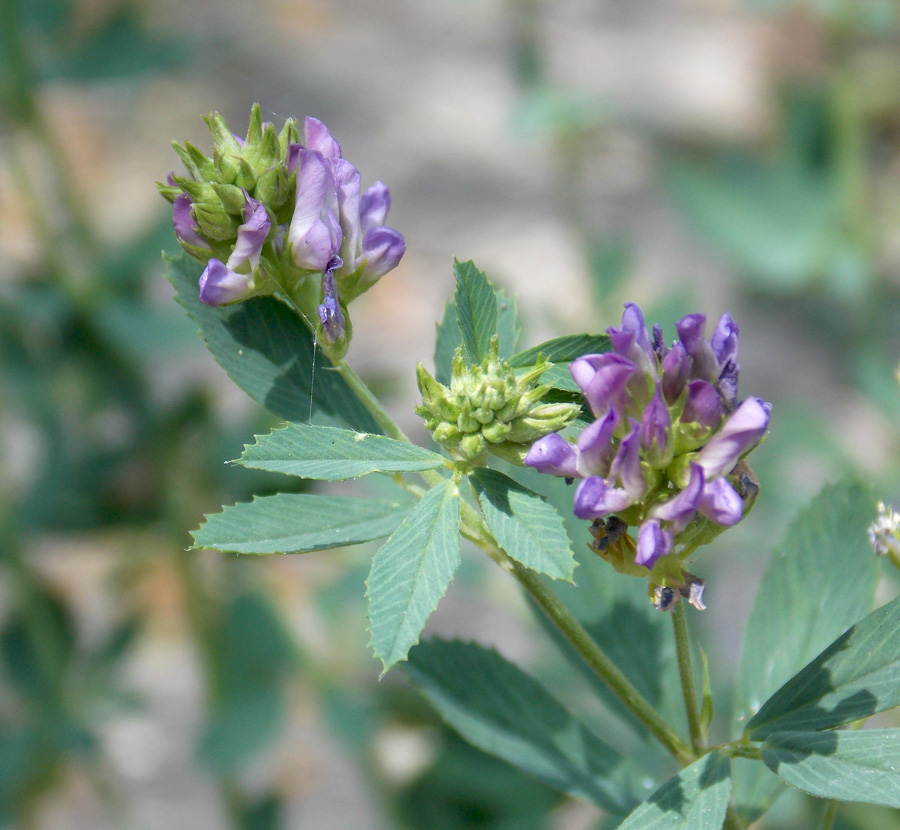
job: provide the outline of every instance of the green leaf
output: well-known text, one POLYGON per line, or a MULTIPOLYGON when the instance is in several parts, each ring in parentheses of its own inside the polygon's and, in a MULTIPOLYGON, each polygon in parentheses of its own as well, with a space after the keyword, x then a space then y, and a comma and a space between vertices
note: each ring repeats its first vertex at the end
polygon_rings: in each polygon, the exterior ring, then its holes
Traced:
POLYGON ((386 671, 396 662, 406 659, 409 649, 417 642, 427 620, 446 591, 459 565, 460 547, 458 528, 459 516, 459 496, 457 484, 447 480, 429 490, 392 536, 376 553, 367 583, 371 637, 371 647, 386 671))
MULTIPOLYGON (((851 482, 826 486, 811 504, 799 513, 776 550, 761 583, 744 637, 734 723, 742 730, 763 702, 826 646, 872 608, 880 566, 867 541, 866 528, 874 517, 874 498, 866 488, 851 482)), ((739 764, 735 770, 735 799, 742 814, 749 819, 758 816, 781 791, 778 783, 761 764, 739 764)))
POLYGON ((435 353, 435 379, 448 387, 451 379, 452 365, 452 360, 455 350, 462 345, 462 334, 458 322, 455 302, 446 303, 443 319, 437 327, 435 353))
POLYGON ((488 525, 497 541, 512 558, 531 569, 557 579, 571 580, 576 565, 568 536, 564 528, 562 517, 546 499, 521 485, 502 473, 486 468, 478 468, 469 479, 476 491, 488 525))
POLYGON ((591 801, 612 812, 624 815, 640 798, 637 771, 620 755, 562 707, 540 684, 495 652, 473 643, 433 640, 421 644, 411 652, 407 671, 418 687, 446 721, 466 739, 480 749, 501 758, 562 792, 591 801))
POLYGON ((769 736, 763 747, 763 760, 778 776, 792 786, 817 797, 900 807, 900 729, 811 732, 780 732, 769 736))
POLYGON ((292 424, 256 438, 256 444, 246 445, 239 461, 243 466, 319 480, 340 480, 359 477, 374 472, 400 472, 419 471, 437 468, 445 464, 445 459, 438 454, 405 441, 399 441, 382 436, 329 427, 306 424, 292 424))
POLYGON ((679 772, 661 787, 641 805, 620 825, 619 830, 720 830, 724 821, 731 789, 730 763, 728 758, 718 753, 710 753, 679 772))
POLYGON ((610 348, 609 335, 581 333, 554 338, 538 345, 519 352, 510 358, 510 363, 515 369, 534 365, 541 354, 547 360, 554 363, 567 363, 583 355, 608 352, 610 348))
POLYGON ((331 370, 331 364, 314 345, 314 338, 295 311, 274 297, 258 297, 230 306, 214 308, 199 302, 197 284, 201 270, 201 264, 182 253, 173 257, 165 256, 169 279, 177 291, 177 299, 197 325, 212 354, 236 384, 252 398, 279 417, 294 422, 310 421, 347 427, 363 432, 380 433, 381 429, 350 388, 336 372, 331 370))
POLYGON ((195 548, 210 548, 230 552, 259 554, 305 552, 361 543, 386 536, 393 532, 411 508, 408 502, 325 496, 310 494, 277 494, 272 496, 256 497, 249 503, 241 503, 227 507, 220 513, 207 516, 205 522, 193 535, 195 548))
POLYGON ((507 361, 515 351, 520 333, 517 304, 515 296, 508 296, 501 288, 495 291, 497 306, 497 331, 499 343, 499 357, 507 361))
POLYGON ((753 740, 761 740, 776 732, 830 729, 900 705, 900 597, 873 612, 847 631, 775 693, 748 724, 744 733, 753 740))
POLYGON ((497 331, 497 322, 498 310, 495 290, 483 272, 479 271, 471 260, 463 263, 455 260, 454 269, 457 285, 454 299, 464 352, 469 365, 480 364, 489 354, 490 339, 497 331))

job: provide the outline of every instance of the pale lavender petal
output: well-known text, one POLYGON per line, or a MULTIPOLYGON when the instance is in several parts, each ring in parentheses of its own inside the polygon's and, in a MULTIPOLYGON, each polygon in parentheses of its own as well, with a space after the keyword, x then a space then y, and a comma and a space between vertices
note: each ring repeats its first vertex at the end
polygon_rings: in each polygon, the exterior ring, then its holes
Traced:
POLYGON ((700 451, 698 461, 704 469, 707 479, 711 479, 730 472, 740 458, 757 444, 766 433, 772 405, 757 398, 749 398, 740 404, 736 410, 730 415, 721 428, 700 451))
POLYGON ((688 392, 684 409, 681 416, 681 421, 687 423, 699 423, 702 427, 717 428, 721 422, 724 412, 722 400, 718 391, 708 382, 704 380, 693 380, 688 385, 688 392))
POLYGON ((360 201, 360 221, 363 234, 373 227, 384 226, 391 203, 391 198, 388 188, 381 181, 378 181, 364 192, 360 201))
POLYGON ((305 120, 305 128, 306 148, 321 154, 326 159, 332 160, 341 158, 341 147, 332 137, 327 127, 317 119, 309 116, 305 120))
POLYGON ((176 235, 181 240, 191 245, 211 250, 209 243, 201 236, 197 227, 194 222, 191 211, 193 202, 189 194, 183 193, 176 198, 173 204, 173 223, 176 235))
POLYGON ((570 363, 570 372, 579 386, 595 417, 603 417, 612 406, 620 410, 624 402, 626 386, 636 370, 635 365, 628 359, 613 353, 581 356, 570 363))
POLYGON ((353 164, 343 159, 336 159, 332 164, 332 171, 334 178, 337 199, 338 215, 343 237, 341 252, 348 271, 354 271, 357 267, 357 255, 359 251, 361 233, 360 224, 360 194, 361 180, 359 172, 353 164))
POLYGON ((241 274, 232 270, 219 260, 213 258, 209 260, 199 279, 199 297, 201 301, 210 306, 218 306, 239 301, 245 298, 252 292, 253 284, 252 274, 241 274))
POLYGON ((690 374, 690 359, 682 343, 676 342, 666 355, 661 364, 661 382, 664 399, 668 405, 674 404, 684 389, 690 374))
POLYGON ((296 171, 299 167, 301 151, 304 149, 302 145, 295 143, 289 143, 287 147, 285 158, 285 163, 288 171, 292 173, 296 171))
POLYGON ((300 169, 298 175, 295 208, 288 233, 288 241, 292 248, 292 256, 297 267, 325 271, 331 258, 338 252, 335 246, 335 231, 336 219, 332 216, 327 221, 325 203, 331 196, 336 201, 332 176, 321 156, 309 150, 300 150, 300 169))
POLYGON ((736 362, 738 357, 738 342, 739 328, 726 311, 720 319, 710 341, 710 345, 720 365, 723 366, 732 361, 736 362))
POLYGON ((673 542, 671 535, 661 527, 658 521, 651 519, 643 523, 639 529, 636 550, 635 563, 651 569, 658 559, 666 555, 672 550, 673 542))
POLYGON ((257 201, 248 197, 244 212, 245 223, 238 227, 236 244, 226 264, 228 268, 234 269, 248 261, 254 270, 258 265, 262 248, 268 236, 271 226, 271 221, 264 205, 257 201))
POLYGON ((641 372, 650 372, 655 378, 655 355, 652 344, 641 309, 634 303, 626 303, 620 330, 614 327, 607 328, 613 352, 629 359, 635 364, 641 372))
POLYGON ((743 503, 739 495, 725 478, 718 478, 705 485, 699 501, 699 511, 711 521, 718 525, 726 527, 734 525, 742 519, 743 503))
POLYGON ((593 475, 599 475, 604 476, 608 474, 614 453, 614 447, 612 443, 613 434, 619 418, 615 410, 611 409, 607 415, 594 421, 582 431, 577 440, 577 445, 579 453, 579 471, 582 476, 593 475))
POLYGON ((621 442, 617 453, 611 465, 610 478, 618 477, 632 502, 636 502, 640 500, 648 489, 641 470, 640 451, 640 425, 635 419, 630 419, 632 430, 621 442))
POLYGON ((524 459, 525 464, 534 468, 542 473, 571 478, 579 477, 577 462, 578 454, 574 446, 555 433, 551 433, 536 441, 529 450, 524 459))
POLYGON ((361 258, 364 262, 363 278, 360 282, 364 285, 370 285, 398 265, 406 249, 406 243, 404 237, 396 230, 386 227, 376 227, 367 231, 363 241, 361 258))
POLYGON ((690 467, 690 476, 687 486, 675 496, 668 500, 653 507, 650 512, 652 518, 674 523, 679 530, 686 526, 698 509, 705 482, 703 469, 699 465, 692 463, 690 467))
POLYGON ((625 491, 617 488, 611 487, 606 480, 598 476, 591 476, 581 481, 577 487, 574 499, 574 512, 577 517, 583 519, 602 518, 612 514, 620 512, 632 504, 630 497, 625 491))

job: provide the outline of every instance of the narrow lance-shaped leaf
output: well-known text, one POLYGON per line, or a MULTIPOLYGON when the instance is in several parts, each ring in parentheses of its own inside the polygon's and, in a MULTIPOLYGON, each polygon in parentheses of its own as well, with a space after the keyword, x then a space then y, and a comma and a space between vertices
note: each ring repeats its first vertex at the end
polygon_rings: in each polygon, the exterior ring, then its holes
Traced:
POLYGON ((662 786, 641 805, 620 825, 619 830, 720 830, 724 821, 731 789, 730 764, 729 758, 718 753, 710 753, 684 769, 662 786))
POLYGON ((477 494, 488 525, 497 541, 512 558, 531 569, 557 579, 571 580, 576 563, 561 517, 554 507, 541 496, 521 485, 502 473, 486 468, 478 468, 470 478, 477 494))
POLYGON ((472 643, 431 640, 421 644, 411 652, 407 672, 443 718, 467 740, 483 751, 499 757, 561 791, 593 802, 614 813, 623 814, 649 793, 641 790, 641 783, 646 777, 559 704, 540 684, 495 652, 472 643))
POLYGON ((365 432, 381 433, 378 424, 323 354, 315 348, 313 335, 294 310, 273 297, 255 297, 235 305, 213 308, 199 301, 198 280, 202 266, 183 253, 166 259, 169 279, 176 289, 177 299, 197 325, 211 353, 236 384, 252 398, 279 417, 294 422, 314 421, 345 426, 365 432))
POLYGON ((408 500, 386 501, 358 498, 324 496, 311 494, 278 494, 227 507, 220 513, 207 516, 204 524, 193 533, 194 547, 253 554, 305 552, 361 543, 390 535, 412 508, 408 500))
POLYGON ((487 279, 484 273, 478 270, 472 261, 460 263, 456 261, 453 266, 457 284, 455 296, 455 303, 464 352, 469 365, 480 364, 483 359, 488 356, 491 338, 497 331, 497 298, 493 287, 487 279))
POLYGON ((374 472, 400 472, 421 471, 441 467, 446 460, 438 454, 405 441, 399 441, 382 436, 329 427, 306 424, 291 424, 286 427, 258 437, 256 444, 246 446, 239 461, 243 466, 319 480, 340 480, 358 477, 374 472))
POLYGON ((782 779, 791 786, 818 797, 900 807, 900 729, 809 732, 781 732, 771 735, 763 745, 763 761, 782 779))
MULTIPOLYGON (((880 566, 868 543, 866 529, 874 514, 874 500, 868 489, 849 481, 827 486, 807 507, 800 511, 776 550, 760 585, 744 637, 734 723, 741 731, 767 698, 847 628, 871 610, 880 566)), ((737 760, 735 767, 734 799, 743 818, 749 822, 759 816, 782 790, 782 785, 762 764, 737 760)))
POLYGON ((445 592, 459 565, 460 547, 458 528, 459 516, 459 493, 456 483, 447 480, 429 490, 392 536, 376 553, 367 582, 371 639, 371 645, 376 657, 382 661, 385 671, 397 662, 405 659, 409 650, 417 641, 430 615, 445 592))
POLYGON ((780 688, 761 708, 747 726, 746 733, 752 740, 761 740, 776 732, 829 729, 900 705, 900 597, 873 612, 843 634, 823 652, 780 688))

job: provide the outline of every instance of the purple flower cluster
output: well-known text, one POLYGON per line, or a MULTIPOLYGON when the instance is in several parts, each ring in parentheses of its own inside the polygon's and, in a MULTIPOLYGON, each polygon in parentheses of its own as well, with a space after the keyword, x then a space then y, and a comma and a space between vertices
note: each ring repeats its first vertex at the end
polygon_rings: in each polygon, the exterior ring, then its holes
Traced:
POLYGON ((254 295, 282 291, 291 298, 309 322, 318 321, 317 331, 326 346, 338 342, 349 329, 345 306, 398 264, 406 249, 403 235, 384 224, 391 204, 388 188, 380 181, 362 192, 360 174, 353 164, 342 158, 340 146, 321 121, 307 117, 302 136, 291 119, 277 136, 272 125, 261 120, 258 106, 254 106, 246 141, 233 134, 217 113, 206 119, 216 141, 209 159, 190 144, 175 147, 191 176, 170 175, 159 191, 173 203, 173 222, 177 238, 187 252, 207 264, 200 279, 200 300, 214 306, 238 302, 254 295))
POLYGON ((691 313, 676 324, 679 339, 667 348, 658 325, 649 333, 639 306, 628 303, 619 328, 608 328, 611 352, 582 356, 571 363, 570 370, 596 420, 572 444, 557 434, 547 435, 532 446, 524 462, 539 471, 580 481, 574 497, 574 512, 579 518, 601 520, 614 516, 638 528, 636 545, 625 533, 619 535, 618 554, 629 556, 622 569, 633 571, 634 564, 649 569, 669 553, 687 553, 698 545, 697 527, 705 522, 722 528, 736 524, 743 516, 746 494, 734 471, 740 460, 765 437, 771 406, 757 397, 737 402, 738 361, 738 328, 728 314, 723 315, 709 340, 704 337, 705 315, 691 313))

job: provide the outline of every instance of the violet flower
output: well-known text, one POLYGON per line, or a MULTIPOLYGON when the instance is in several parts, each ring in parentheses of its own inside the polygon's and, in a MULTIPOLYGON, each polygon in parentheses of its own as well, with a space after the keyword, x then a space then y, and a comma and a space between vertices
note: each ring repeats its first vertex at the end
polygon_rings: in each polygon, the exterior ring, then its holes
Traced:
POLYGON ((620 328, 609 327, 611 352, 578 357, 569 368, 596 420, 572 443, 553 433, 533 443, 524 463, 544 473, 580 480, 574 496, 574 515, 599 523, 600 530, 612 521, 637 528, 636 542, 626 531, 591 547, 623 572, 651 574, 651 588, 669 587, 673 603, 684 597, 702 607, 702 582, 682 569, 681 560, 722 530, 739 522, 759 491, 751 470, 742 459, 765 437, 772 406, 756 397, 737 403, 738 357, 738 327, 727 313, 721 317, 710 340, 704 339, 705 315, 689 314, 676 324, 679 339, 667 348, 658 325, 649 333, 638 305, 626 305, 620 328))
POLYGON ((252 295, 257 287, 255 273, 258 267, 262 250, 271 228, 271 222, 265 207, 248 196, 244 212, 245 223, 238 227, 237 239, 233 250, 225 264, 215 258, 210 258, 199 280, 200 300, 209 305, 217 306, 240 301, 252 295))

